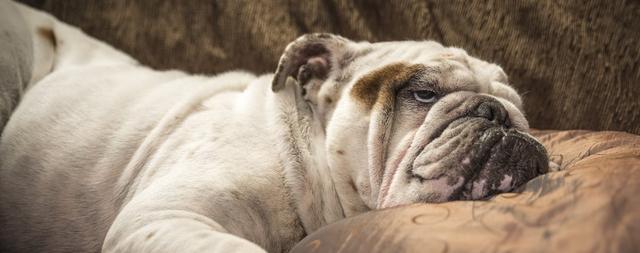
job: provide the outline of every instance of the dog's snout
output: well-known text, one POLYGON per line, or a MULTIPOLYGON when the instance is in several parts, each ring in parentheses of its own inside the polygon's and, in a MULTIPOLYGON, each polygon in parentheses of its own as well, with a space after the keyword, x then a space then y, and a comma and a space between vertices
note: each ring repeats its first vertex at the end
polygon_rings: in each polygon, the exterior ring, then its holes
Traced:
POLYGON ((473 112, 474 116, 484 118, 498 125, 504 126, 508 126, 508 112, 502 104, 497 101, 493 100, 488 100, 486 101, 480 102, 476 108, 473 112))

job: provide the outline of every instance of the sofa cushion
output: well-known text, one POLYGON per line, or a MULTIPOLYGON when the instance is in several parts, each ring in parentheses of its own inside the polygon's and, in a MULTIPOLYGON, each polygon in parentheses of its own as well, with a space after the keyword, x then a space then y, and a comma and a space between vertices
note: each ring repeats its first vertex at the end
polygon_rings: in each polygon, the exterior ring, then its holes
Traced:
POLYGON ((607 252, 640 252, 640 187, 640 136, 619 132, 557 131, 537 131, 533 134, 540 139, 548 149, 551 159, 560 165, 560 170, 537 177, 529 182, 516 193, 501 194, 487 201, 460 201, 437 204, 418 204, 370 212, 334 223, 309 235, 294 248, 293 252, 607 252))

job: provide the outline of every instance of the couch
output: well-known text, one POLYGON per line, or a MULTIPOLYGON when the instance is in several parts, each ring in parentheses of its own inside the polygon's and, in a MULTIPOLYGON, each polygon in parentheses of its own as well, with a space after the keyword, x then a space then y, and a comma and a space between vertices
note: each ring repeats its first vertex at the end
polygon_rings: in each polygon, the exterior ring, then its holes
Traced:
MULTIPOLYGON (((159 69, 178 68, 189 72, 207 74, 241 68, 260 73, 273 71, 284 46, 300 34, 311 32, 334 32, 356 40, 378 41, 414 39, 435 39, 445 44, 458 46, 481 58, 500 64, 510 76, 511 83, 523 94, 526 112, 533 128, 557 130, 534 130, 533 134, 542 141, 559 170, 535 178, 515 192, 502 194, 485 201, 460 201, 437 204, 418 204, 370 212, 331 224, 309 235, 294 248, 294 252, 640 252, 640 199, 635 194, 640 193, 640 135, 640 110, 640 2, 627 0, 614 5, 605 0, 569 1, 477 1, 330 1, 310 0, 305 2, 277 0, 255 1, 140 1, 24 0, 27 4, 43 9, 130 54, 143 63, 159 69)), ((29 65, 22 62, 20 66, 0 66, 0 70, 14 76, 13 82, 23 82, 29 77, 20 77, 29 65)), ((10 97, 4 100, 13 106, 16 98, 10 97)), ((4 50, 6 59, 15 59, 4 50)))

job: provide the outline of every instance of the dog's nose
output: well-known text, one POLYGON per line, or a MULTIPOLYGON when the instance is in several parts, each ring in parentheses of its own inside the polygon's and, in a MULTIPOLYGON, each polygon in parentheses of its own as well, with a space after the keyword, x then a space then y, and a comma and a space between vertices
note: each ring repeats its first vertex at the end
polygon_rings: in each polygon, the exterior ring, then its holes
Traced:
POLYGON ((484 118, 498 125, 503 126, 508 126, 509 122, 508 117, 508 113, 504 106, 499 102, 493 99, 492 100, 484 101, 478 104, 478 105, 473 113, 475 117, 484 118))

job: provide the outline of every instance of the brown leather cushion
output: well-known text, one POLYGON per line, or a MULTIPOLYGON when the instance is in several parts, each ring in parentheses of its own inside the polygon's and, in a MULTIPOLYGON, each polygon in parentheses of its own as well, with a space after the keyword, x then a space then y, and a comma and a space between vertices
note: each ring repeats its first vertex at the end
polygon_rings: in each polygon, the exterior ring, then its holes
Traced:
POLYGON ((548 149, 551 159, 560 165, 562 170, 537 177, 524 186, 521 192, 501 194, 488 201, 461 201, 438 204, 419 204, 371 212, 334 223, 309 235, 294 248, 293 252, 561 252, 640 252, 640 183, 640 136, 618 132, 560 131, 535 131, 534 135, 540 139, 548 149))

